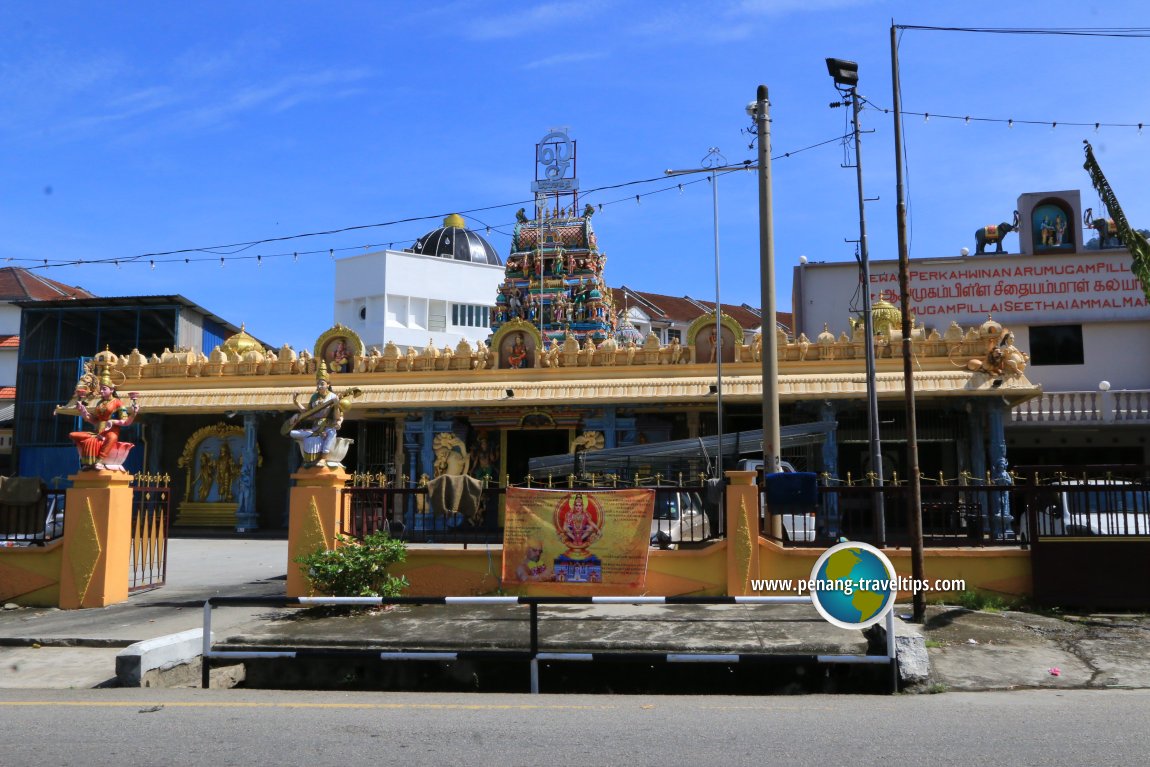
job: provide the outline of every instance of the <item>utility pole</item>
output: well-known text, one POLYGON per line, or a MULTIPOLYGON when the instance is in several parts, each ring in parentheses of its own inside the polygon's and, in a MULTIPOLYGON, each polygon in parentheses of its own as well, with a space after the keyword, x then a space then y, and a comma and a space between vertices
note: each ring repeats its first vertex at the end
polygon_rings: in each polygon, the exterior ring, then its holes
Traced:
MULTIPOLYGON (((911 541, 912 578, 918 583, 926 582, 923 543, 920 470, 918 456, 911 335, 913 330, 909 300, 909 263, 905 195, 902 157, 901 102, 896 29, 892 23, 891 31, 892 83, 894 102, 894 136, 896 167, 896 216, 899 265, 900 302, 902 315, 902 348, 910 490, 908 512, 911 541)), ((912 621, 920 624, 925 620, 925 595, 921 592, 914 592, 912 621)))
POLYGON ((771 145, 768 89, 766 85, 758 85, 756 100, 748 105, 747 112, 755 120, 755 131, 758 138, 757 156, 758 166, 761 303, 762 336, 761 352, 763 437, 762 441, 764 474, 781 472, 781 443, 779 409, 776 322, 776 302, 770 150, 771 145))

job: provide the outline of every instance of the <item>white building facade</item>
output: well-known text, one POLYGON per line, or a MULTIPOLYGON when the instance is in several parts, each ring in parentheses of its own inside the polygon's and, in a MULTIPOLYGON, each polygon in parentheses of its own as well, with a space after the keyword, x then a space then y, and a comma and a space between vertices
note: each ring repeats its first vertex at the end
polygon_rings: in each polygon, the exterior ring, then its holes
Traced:
POLYGON ((460 216, 448 216, 443 227, 427 234, 406 251, 386 250, 337 260, 335 275, 335 321, 355 331, 367 347, 382 347, 390 341, 404 350, 408 347, 425 348, 429 343, 439 348, 446 346, 454 347, 464 338, 474 345, 490 335, 491 311, 504 276, 504 267, 494 249, 482 238, 464 227, 460 216))
MULTIPOLYGON (((1150 419, 1150 307, 1140 281, 1131 273, 1131 254, 1113 238, 1098 238, 1077 223, 1083 221, 1079 191, 1024 194, 1018 200, 1018 252, 911 260, 909 272, 909 304, 917 325, 944 336, 956 326, 965 332, 992 317, 1013 333, 1015 345, 1030 356, 1026 376, 1045 390, 1041 398, 1016 407, 1007 423, 1008 443, 1017 463, 1143 463, 1150 459, 1144 434, 1150 419)), ((855 263, 806 263, 795 268, 793 295, 795 331, 814 339, 827 325, 834 334, 846 331, 859 299, 859 270, 855 263)), ((870 263, 871 300, 899 304, 898 263, 890 259, 870 263)))

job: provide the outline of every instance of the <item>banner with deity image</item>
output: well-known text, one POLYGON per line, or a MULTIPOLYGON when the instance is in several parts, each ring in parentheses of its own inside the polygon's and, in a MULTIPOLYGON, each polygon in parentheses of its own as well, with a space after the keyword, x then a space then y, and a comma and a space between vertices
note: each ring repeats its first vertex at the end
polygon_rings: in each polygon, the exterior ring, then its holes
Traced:
POLYGON ((531 590, 566 593, 638 591, 645 587, 645 582, 655 493, 654 489, 631 489, 594 491, 511 488, 507 488, 502 580, 505 585, 548 585, 531 590))

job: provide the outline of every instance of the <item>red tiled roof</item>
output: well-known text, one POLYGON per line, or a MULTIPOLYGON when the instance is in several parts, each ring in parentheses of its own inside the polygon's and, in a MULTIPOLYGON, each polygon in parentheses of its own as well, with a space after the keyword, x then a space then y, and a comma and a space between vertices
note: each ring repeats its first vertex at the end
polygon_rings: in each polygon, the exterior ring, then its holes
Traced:
POLYGON ((82 288, 61 283, 20 267, 0 267, 0 300, 7 301, 40 300, 53 300, 73 298, 95 298, 93 294, 82 288))
POLYGON ((19 348, 19 335, 0 335, 0 348, 19 348))
POLYGON ((0 388, 0 400, 14 400, 16 396, 16 386, 5 386, 0 388))
MULTIPOLYGON (((677 297, 639 291, 624 286, 620 288, 612 288, 614 307, 618 310, 625 306, 637 306, 657 321, 688 323, 693 321, 703 314, 713 313, 715 302, 696 299, 689 296, 677 297)), ((722 311, 740 324, 745 329, 758 328, 762 323, 760 311, 744 305, 722 304, 722 311)), ((793 322, 791 312, 776 312, 776 321, 790 328, 793 322)))

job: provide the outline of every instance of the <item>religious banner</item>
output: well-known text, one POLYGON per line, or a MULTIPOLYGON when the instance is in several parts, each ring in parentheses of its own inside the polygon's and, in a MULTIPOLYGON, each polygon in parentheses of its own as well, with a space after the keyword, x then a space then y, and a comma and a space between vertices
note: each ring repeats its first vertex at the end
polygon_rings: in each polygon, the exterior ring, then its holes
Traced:
POLYGON ((528 489, 508 487, 507 491, 502 580, 506 585, 547 583, 564 586, 563 593, 638 591, 645 587, 645 582, 655 493, 654 489, 633 489, 592 491, 528 489))

